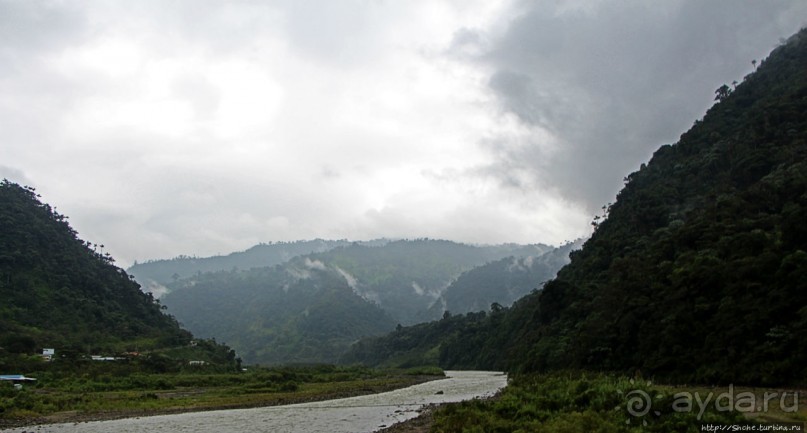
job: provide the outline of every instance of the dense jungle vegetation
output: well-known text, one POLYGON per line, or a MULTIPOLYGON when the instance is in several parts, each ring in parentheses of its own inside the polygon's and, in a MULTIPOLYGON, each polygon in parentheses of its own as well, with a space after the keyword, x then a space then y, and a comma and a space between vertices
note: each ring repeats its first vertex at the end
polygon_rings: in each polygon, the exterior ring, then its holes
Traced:
POLYGON ((103 246, 81 240, 68 223, 67 217, 58 213, 49 205, 41 202, 33 188, 25 187, 4 180, 0 185, 0 296, 0 355, 32 355, 41 352, 41 348, 55 348, 60 353, 98 354, 148 350, 189 344, 192 338, 190 333, 180 328, 175 319, 163 313, 159 304, 150 295, 143 293, 126 272, 116 266, 109 254, 103 252, 103 246))

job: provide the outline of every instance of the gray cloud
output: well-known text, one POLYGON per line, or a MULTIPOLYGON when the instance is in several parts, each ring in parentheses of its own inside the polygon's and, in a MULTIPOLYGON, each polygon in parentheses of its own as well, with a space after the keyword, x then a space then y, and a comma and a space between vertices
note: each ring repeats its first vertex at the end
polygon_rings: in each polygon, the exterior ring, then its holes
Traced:
POLYGON ((31 186, 32 184, 31 180, 27 177, 23 171, 8 166, 0 165, 0 179, 5 179, 18 184, 31 186))
POLYGON ((319 60, 326 59, 339 65, 355 62, 360 55, 371 45, 373 39, 362 37, 371 23, 369 14, 372 4, 361 4, 354 2, 353 7, 347 7, 343 4, 338 2, 321 2, 309 0, 291 2, 288 11, 286 29, 291 41, 298 47, 311 56, 319 60))
POLYGON ((78 40, 86 36, 86 20, 84 15, 74 8, 67 7, 59 2, 37 2, 2 0, 0 4, 0 45, 3 49, 0 53, 5 61, 3 70, 7 72, 16 65, 14 61, 25 57, 29 54, 41 55, 49 51, 56 50, 68 43, 78 40))
POLYGON ((521 15, 510 22, 507 29, 477 61, 493 69, 489 84, 505 111, 515 114, 523 124, 547 131, 557 140, 555 152, 544 151, 536 144, 505 151, 489 173, 497 173, 505 184, 513 184, 510 173, 519 168, 531 171, 535 184, 556 187, 564 196, 581 201, 592 211, 614 197, 624 175, 638 167, 659 145, 675 141, 712 102, 713 90, 721 84, 741 79, 751 68, 751 60, 767 54, 779 38, 795 32, 805 21, 807 4, 800 1, 752 2, 683 0, 649 4, 641 1, 582 3, 583 7, 573 8, 570 3, 549 1, 523 2, 521 15))

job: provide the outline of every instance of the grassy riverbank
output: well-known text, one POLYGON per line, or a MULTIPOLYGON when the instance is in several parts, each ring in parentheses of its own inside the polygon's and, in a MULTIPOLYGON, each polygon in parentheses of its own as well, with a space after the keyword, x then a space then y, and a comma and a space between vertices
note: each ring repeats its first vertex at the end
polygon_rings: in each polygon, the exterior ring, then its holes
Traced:
POLYGON ((246 372, 232 373, 206 372, 202 370, 177 373, 156 373, 128 372, 124 370, 109 371, 107 366, 68 376, 39 373, 35 385, 26 385, 19 391, 7 384, 0 384, 0 428, 44 423, 85 421, 206 410, 257 407, 312 401, 382 392, 444 377, 441 371, 433 369, 422 370, 378 370, 360 367, 320 366, 253 368, 246 372))
MULTIPOLYGON (((804 423, 807 419, 807 408, 802 400, 798 410, 793 411, 793 393, 780 404, 781 391, 767 389, 727 388, 702 388, 655 386, 643 380, 634 380, 594 373, 552 373, 554 374, 516 376, 497 398, 486 400, 476 400, 443 406, 426 416, 431 418, 431 424, 412 430, 394 430, 399 432, 470 433, 483 432, 488 433, 524 431, 539 432, 700 432, 702 424, 736 425, 759 421, 794 422, 804 423), (748 410, 752 397, 759 406, 763 403, 766 391, 770 395, 777 391, 779 396, 770 399, 768 411, 748 410), (734 410, 722 410, 730 402, 734 410)), ((806 400, 803 392, 796 398, 806 400)))

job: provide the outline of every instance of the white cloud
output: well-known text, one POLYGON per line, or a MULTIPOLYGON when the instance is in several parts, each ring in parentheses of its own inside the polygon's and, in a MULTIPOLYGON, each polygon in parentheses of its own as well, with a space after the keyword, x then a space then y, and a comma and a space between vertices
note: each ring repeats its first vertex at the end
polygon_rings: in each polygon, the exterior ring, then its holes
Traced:
POLYGON ((310 259, 306 257, 304 263, 305 266, 309 269, 311 269, 323 271, 327 270, 327 268, 325 264, 321 261, 317 260, 310 260, 310 259))

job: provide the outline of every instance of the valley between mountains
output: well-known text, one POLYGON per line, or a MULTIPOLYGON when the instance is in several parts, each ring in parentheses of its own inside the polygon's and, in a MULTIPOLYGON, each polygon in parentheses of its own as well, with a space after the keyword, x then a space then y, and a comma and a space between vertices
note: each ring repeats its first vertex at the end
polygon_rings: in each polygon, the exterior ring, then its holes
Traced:
POLYGON ((568 262, 568 253, 582 242, 572 243, 557 248, 545 245, 515 245, 477 246, 438 240, 420 239, 359 242, 317 240, 258 245, 244 252, 209 258, 181 258, 137 264, 128 270, 144 288, 151 288, 171 315, 195 335, 228 343, 248 363, 271 364, 338 362, 352 344, 362 338, 382 335, 399 327, 428 322, 457 314, 461 315, 510 306, 514 301, 536 289, 568 262))

